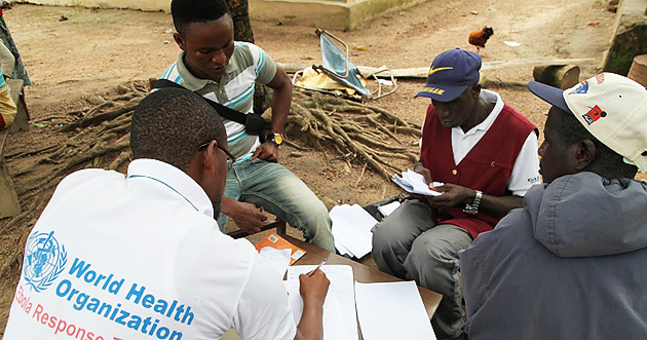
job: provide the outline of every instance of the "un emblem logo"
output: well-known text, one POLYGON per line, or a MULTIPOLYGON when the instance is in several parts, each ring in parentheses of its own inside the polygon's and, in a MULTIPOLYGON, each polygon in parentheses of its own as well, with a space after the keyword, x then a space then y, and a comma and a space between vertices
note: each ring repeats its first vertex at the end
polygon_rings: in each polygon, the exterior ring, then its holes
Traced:
POLYGON ((27 285, 32 288, 38 293, 48 288, 64 269, 67 259, 67 255, 64 246, 60 245, 53 235, 55 231, 51 231, 49 234, 36 232, 30 236, 27 241, 24 267, 23 272, 27 285))

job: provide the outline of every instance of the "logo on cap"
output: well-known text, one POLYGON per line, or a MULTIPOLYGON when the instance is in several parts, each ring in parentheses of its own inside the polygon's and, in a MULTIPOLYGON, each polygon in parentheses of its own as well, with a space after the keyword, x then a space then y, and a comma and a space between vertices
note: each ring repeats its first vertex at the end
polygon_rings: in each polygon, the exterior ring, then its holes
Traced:
POLYGON ((586 81, 581 82, 575 89, 569 92, 569 95, 576 94, 585 94, 587 93, 589 89, 589 85, 588 81, 584 80, 586 81))
POLYGON ((455 68, 451 67, 446 67, 434 68, 433 65, 432 65, 429 71, 429 73, 428 75, 430 76, 439 71, 448 70, 452 70, 455 68))
POLYGON ((595 105, 595 106, 582 116, 586 122, 590 125, 601 118, 607 116, 607 112, 603 111, 598 105, 595 105))
POLYGON ((598 75, 594 78, 597 80, 598 84, 602 84, 604 82, 605 78, 603 73, 598 75))
POLYGON ((446 91, 443 89, 432 87, 425 87, 419 92, 433 93, 431 94, 441 95, 446 91))

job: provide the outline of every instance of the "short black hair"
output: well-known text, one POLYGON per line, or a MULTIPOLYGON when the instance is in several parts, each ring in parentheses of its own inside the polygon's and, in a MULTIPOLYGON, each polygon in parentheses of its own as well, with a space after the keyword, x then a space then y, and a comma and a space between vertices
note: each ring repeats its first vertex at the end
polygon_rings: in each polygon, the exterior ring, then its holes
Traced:
POLYGON ((171 11, 175 27, 178 33, 183 35, 191 24, 198 23, 204 23, 216 20, 229 13, 229 7, 226 0, 172 0, 171 5, 171 11))
POLYGON ((571 112, 567 112, 553 106, 559 112, 556 129, 561 141, 563 147, 567 147, 586 139, 590 139, 596 147, 596 156, 594 161, 599 167, 602 176, 608 179, 621 178, 634 178, 638 170, 636 166, 623 162, 623 156, 614 151, 594 137, 571 112))
POLYGON ((219 145, 226 146, 226 132, 222 120, 214 108, 198 95, 188 90, 176 88, 162 88, 150 94, 139 103, 132 118, 130 142, 134 159, 149 158, 166 162, 182 170, 186 170, 197 152, 200 145, 216 140, 219 145))

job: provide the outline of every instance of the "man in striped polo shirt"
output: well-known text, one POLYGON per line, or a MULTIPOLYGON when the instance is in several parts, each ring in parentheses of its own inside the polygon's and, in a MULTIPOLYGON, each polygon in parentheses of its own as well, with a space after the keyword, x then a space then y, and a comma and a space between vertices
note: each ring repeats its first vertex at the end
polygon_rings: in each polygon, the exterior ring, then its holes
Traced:
POLYGON ((259 82, 273 89, 271 132, 262 144, 258 135, 248 134, 243 124, 224 119, 230 151, 237 159, 229 173, 222 205, 222 213, 217 222, 223 232, 229 217, 233 218, 237 225, 250 233, 259 230, 266 218, 262 211, 256 207, 261 207, 301 230, 307 241, 326 250, 334 251, 331 223, 326 207, 298 177, 277 163, 284 125, 290 107, 292 87, 289 77, 260 47, 250 43, 234 41, 233 23, 225 0, 172 0, 171 11, 177 32, 174 37, 181 50, 178 60, 166 69, 161 77, 179 84, 207 98, 237 111, 248 114, 252 113, 255 82, 259 82))

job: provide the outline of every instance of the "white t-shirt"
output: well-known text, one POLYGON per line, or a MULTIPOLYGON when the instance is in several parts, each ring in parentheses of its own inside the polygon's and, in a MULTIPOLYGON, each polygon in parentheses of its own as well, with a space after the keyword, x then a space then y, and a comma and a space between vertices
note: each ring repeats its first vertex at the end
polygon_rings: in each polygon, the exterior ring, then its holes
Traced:
POLYGON ((62 181, 33 229, 27 242, 22 274, 16 290, 4 336, 4 340, 43 339, 114 340, 119 339, 217 339, 233 327, 243 339, 294 339, 296 326, 289 307, 286 291, 280 276, 255 250, 247 240, 235 240, 221 233, 213 217, 213 207, 207 195, 198 184, 182 171, 168 164, 156 160, 140 159, 130 163, 127 178, 117 172, 94 169, 76 172, 62 181))
MULTIPOLYGON (((540 184, 538 149, 538 141, 536 133, 533 131, 528 136, 522 147, 513 167, 511 175, 508 181, 507 187, 515 196, 524 196, 528 189, 535 184, 540 184)), ((455 163, 457 166, 462 160, 487 132, 494 122, 503 108, 504 104, 499 94, 486 90, 481 90, 481 97, 487 101, 495 104, 494 108, 485 120, 471 129, 466 134, 461 127, 452 127, 452 145, 455 163)))

